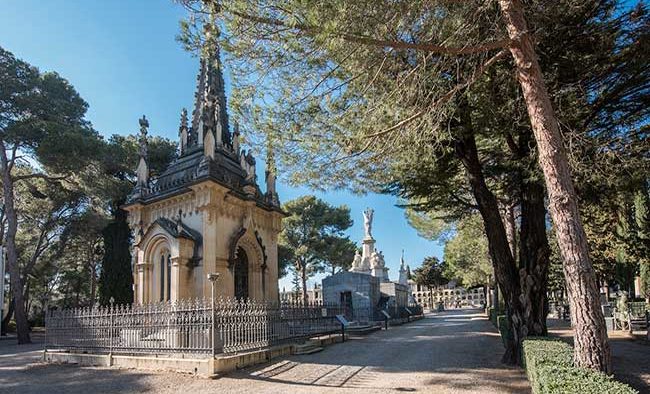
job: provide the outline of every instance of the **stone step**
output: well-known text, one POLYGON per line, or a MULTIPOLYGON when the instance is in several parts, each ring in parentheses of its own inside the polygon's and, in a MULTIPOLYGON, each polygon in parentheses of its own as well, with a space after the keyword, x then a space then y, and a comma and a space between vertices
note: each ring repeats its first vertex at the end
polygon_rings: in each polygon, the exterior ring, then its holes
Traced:
POLYGON ((301 344, 295 345, 294 350, 294 354, 298 355, 302 355, 315 353, 320 351, 324 349, 320 345, 320 341, 310 339, 301 344))
POLYGON ((297 355, 306 355, 316 353, 321 351, 324 349, 321 347, 309 347, 311 348, 301 349, 296 349, 296 351, 292 354, 297 355))
POLYGON ((349 326, 346 330, 346 334, 355 335, 366 335, 378 330, 381 330, 381 326, 373 325, 365 325, 361 326, 349 326))

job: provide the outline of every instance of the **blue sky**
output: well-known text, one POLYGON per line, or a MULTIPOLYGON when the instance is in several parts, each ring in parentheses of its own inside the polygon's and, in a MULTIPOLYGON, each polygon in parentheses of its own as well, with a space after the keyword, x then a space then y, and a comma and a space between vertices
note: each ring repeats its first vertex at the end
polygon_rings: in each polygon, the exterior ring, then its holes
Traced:
MULTIPOLYGON (((56 71, 71 82, 89 104, 87 117, 103 135, 135 133, 138 129, 138 119, 145 113, 150 122, 150 133, 176 139, 181 107, 191 108, 199 61, 183 50, 175 40, 178 30, 178 22, 184 15, 184 9, 170 0, 50 0, 46 1, 26 0, 14 1, 0 0, 0 45, 41 70, 56 71)), ((401 250, 405 249, 406 259, 412 269, 418 266, 425 256, 442 256, 442 244, 422 239, 407 223, 403 210, 395 206, 395 197, 372 194, 361 196, 342 191, 322 193, 303 188, 287 187, 281 180, 278 189, 282 202, 307 194, 314 194, 334 205, 346 204, 351 208, 354 225, 348 232, 352 240, 359 242, 363 236, 363 223, 362 212, 367 206, 376 209, 373 231, 379 249, 384 251, 391 278, 396 280, 401 250)), ((290 288, 289 279, 281 280, 281 285, 290 288)))

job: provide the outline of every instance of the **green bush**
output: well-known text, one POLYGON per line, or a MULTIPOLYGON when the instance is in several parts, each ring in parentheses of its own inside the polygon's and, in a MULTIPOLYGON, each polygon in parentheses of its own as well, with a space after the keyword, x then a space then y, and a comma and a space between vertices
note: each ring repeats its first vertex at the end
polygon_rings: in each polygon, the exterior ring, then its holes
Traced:
POLYGON ((573 364, 573 348, 568 344, 557 339, 531 337, 524 340, 522 350, 523 354, 524 366, 534 394, 567 394, 571 393, 590 394, 633 394, 638 392, 627 385, 613 380, 611 377, 599 372, 576 367, 573 364))
POLYGON ((511 339, 513 338, 512 334, 509 328, 508 320, 506 315, 501 315, 497 316, 497 323, 496 325, 500 333, 504 346, 506 346, 506 340, 511 339))

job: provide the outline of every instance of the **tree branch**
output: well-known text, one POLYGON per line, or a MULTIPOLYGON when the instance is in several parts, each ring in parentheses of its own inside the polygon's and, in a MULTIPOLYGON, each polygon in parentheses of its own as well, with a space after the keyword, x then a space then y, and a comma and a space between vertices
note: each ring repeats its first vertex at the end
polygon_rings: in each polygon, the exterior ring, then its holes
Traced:
POLYGON ((18 181, 22 180, 38 178, 39 179, 43 179, 49 182, 57 181, 59 180, 63 180, 67 178, 66 176, 57 176, 55 177, 40 173, 36 173, 32 174, 22 175, 12 177, 15 182, 18 181))
MULTIPOLYGON (((436 53, 450 55, 468 55, 486 52, 491 50, 507 48, 510 43, 510 39, 505 39, 488 42, 476 46, 454 47, 443 46, 428 42, 422 43, 414 43, 402 41, 385 40, 359 35, 345 33, 331 34, 328 35, 339 38, 347 41, 384 48, 403 49, 413 49, 436 53)), ((322 28, 300 23, 291 24, 277 19, 255 15, 251 15, 246 13, 234 10, 229 10, 225 7, 224 9, 231 14, 250 21, 267 25, 287 27, 295 29, 310 36, 325 33, 322 28)))
POLYGON ((381 131, 364 136, 364 138, 374 138, 391 132, 419 118, 429 112, 430 109, 447 102, 454 97, 456 93, 472 85, 483 73, 488 68, 496 62, 507 55, 508 51, 504 49, 500 51, 484 63, 473 72, 469 79, 462 83, 458 84, 451 90, 436 100, 427 108, 418 112, 388 128, 381 131))

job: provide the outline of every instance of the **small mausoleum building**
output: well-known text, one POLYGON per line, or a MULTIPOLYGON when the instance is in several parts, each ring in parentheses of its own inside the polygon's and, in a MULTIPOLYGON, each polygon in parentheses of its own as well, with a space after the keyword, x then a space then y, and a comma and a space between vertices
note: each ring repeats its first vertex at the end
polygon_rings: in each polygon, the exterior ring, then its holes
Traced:
POLYGON ((376 241, 372 235, 372 224, 374 212, 371 208, 363 212, 365 236, 362 241, 362 253, 356 252, 350 271, 343 271, 327 277, 322 280, 323 300, 327 303, 341 304, 346 310, 355 311, 353 318, 376 319, 380 310, 394 308, 406 307, 412 299, 409 295, 410 291, 406 278, 406 270, 402 255, 400 270, 400 282, 394 282, 390 281, 383 253, 375 248, 376 241), (368 312, 359 316, 356 311, 366 311, 368 312))
POLYGON ((144 115, 140 122, 140 157, 137 172, 137 183, 124 207, 129 215, 129 223, 134 233, 133 266, 135 302, 142 303, 177 300, 198 297, 211 297, 211 284, 206 275, 213 273, 220 274, 216 284, 217 296, 275 302, 279 299, 278 286, 277 241, 283 217, 275 187, 275 171, 272 160, 267 160, 266 189, 263 193, 258 185, 253 155, 241 148, 239 130, 236 121, 231 131, 227 112, 225 91, 218 46, 202 55, 193 111, 188 125, 188 115, 185 109, 181 112, 179 155, 157 178, 150 178, 147 154, 147 135, 149 124, 144 115))

